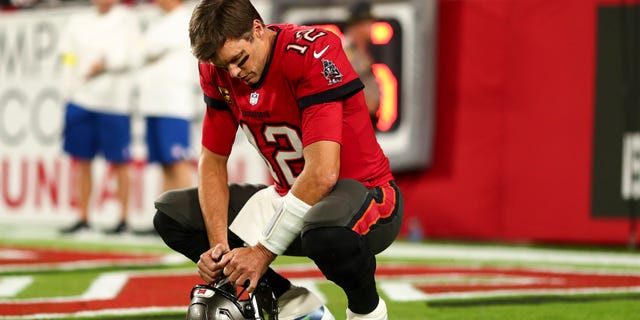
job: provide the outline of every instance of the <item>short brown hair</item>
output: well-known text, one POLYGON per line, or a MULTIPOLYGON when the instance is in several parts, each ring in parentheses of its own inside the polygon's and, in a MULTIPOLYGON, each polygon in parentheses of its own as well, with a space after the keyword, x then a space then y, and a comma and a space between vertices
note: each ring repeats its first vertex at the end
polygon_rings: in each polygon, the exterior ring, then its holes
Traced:
POLYGON ((217 52, 224 44, 227 40, 246 39, 250 39, 254 20, 263 21, 260 15, 249 0, 201 0, 195 7, 190 21, 189 30, 190 41, 193 55, 200 61, 213 61, 217 52))

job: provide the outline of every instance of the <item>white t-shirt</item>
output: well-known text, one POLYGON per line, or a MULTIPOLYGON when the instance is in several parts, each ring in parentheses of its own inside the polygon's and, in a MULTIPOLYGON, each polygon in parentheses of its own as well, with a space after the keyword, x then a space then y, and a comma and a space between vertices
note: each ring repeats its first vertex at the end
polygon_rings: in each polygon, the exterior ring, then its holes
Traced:
POLYGON ((149 28, 144 34, 141 46, 142 58, 145 60, 156 57, 152 62, 143 63, 143 67, 139 70, 137 79, 139 94, 138 106, 141 113, 148 116, 168 116, 189 119, 195 115, 195 90, 199 88, 199 81, 196 58, 191 53, 188 27, 191 14, 185 7, 181 6, 150 22, 149 28))
POLYGON ((108 13, 100 14, 95 10, 76 14, 70 18, 63 33, 59 49, 64 58, 65 74, 64 78, 66 98, 88 109, 107 113, 126 114, 130 113, 132 80, 130 72, 133 66, 133 56, 140 34, 138 20, 129 10, 119 6, 114 6, 108 13), (105 63, 106 71, 88 80, 86 76, 92 65, 102 59, 105 63))

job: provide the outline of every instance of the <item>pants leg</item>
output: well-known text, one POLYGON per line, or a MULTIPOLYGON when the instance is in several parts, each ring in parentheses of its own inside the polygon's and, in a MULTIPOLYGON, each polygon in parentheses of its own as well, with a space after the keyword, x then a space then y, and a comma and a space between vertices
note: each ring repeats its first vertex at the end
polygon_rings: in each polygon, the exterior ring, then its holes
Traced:
MULTIPOLYGON (((154 220, 154 226, 165 243, 174 250, 183 254, 195 263, 197 263, 201 254, 205 252, 210 248, 196 188, 191 188, 165 192, 155 203, 157 210, 154 220)), ((230 189, 229 212, 228 224, 231 224, 244 205, 252 195, 266 187, 261 185, 239 185, 231 184, 230 189)), ((290 282, 269 267, 264 276, 270 283, 276 297, 278 297, 290 288, 290 282)), ((228 239, 231 249, 243 246, 244 242, 232 232, 228 232, 228 239)))
MULTIPOLYGON (((306 215, 301 237, 295 240, 284 255, 302 255, 310 257, 328 279, 334 282, 344 290, 348 299, 349 309, 357 313, 368 313, 377 306, 378 300, 374 276, 376 266, 375 255, 390 245, 398 234, 402 220, 403 212, 402 195, 393 182, 386 186, 369 190, 356 180, 340 180, 329 195, 313 206, 306 215)), ((199 261, 199 255, 209 249, 208 241, 197 196, 197 189, 191 188, 166 192, 156 202, 157 213, 154 222, 156 229, 167 245, 195 262, 199 261)), ((250 197, 265 186, 230 185, 229 224, 233 221, 242 207, 250 197)), ((229 233, 229 243, 232 248, 243 246, 243 241, 233 234, 229 233)), ((288 282, 280 277, 282 290, 286 290, 288 282)), ((279 277, 278 273, 273 272, 274 279, 279 277)))
MULTIPOLYGON (((196 263, 199 259, 199 256, 210 248, 201 209, 199 204, 197 188, 189 188, 168 191, 161 195, 155 203, 157 212, 154 218, 154 227, 165 243, 174 250, 181 253, 196 263)), ((232 222, 246 201, 256 192, 265 187, 261 185, 242 185, 230 184, 229 214, 228 223, 232 222)), ((230 248, 243 246, 243 241, 229 231, 228 237, 230 248)))
POLYGON ((301 240, 303 253, 312 259, 327 278, 342 288, 347 296, 349 309, 354 312, 366 314, 375 309, 379 300, 375 282, 376 254, 388 247, 396 237, 399 231, 403 214, 402 198, 399 190, 393 181, 385 187, 368 190, 359 182, 351 180, 340 180, 330 194, 313 207, 307 214, 301 240))
POLYGON ((209 249, 209 244, 206 232, 197 231, 186 228, 168 215, 161 211, 157 211, 154 217, 153 223, 156 230, 167 246, 176 251, 181 253, 195 263, 199 260, 200 255, 209 249))

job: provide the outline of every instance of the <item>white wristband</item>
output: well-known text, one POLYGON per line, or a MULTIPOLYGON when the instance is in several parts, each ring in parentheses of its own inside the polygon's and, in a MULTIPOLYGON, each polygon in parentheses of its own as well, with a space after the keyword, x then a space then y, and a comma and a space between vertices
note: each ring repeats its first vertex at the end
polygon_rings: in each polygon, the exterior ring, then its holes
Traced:
POLYGON ((299 199, 290 192, 283 197, 282 206, 274 216, 270 222, 263 231, 262 237, 259 242, 274 254, 281 255, 301 232, 303 225, 303 218, 306 212, 312 207, 299 199))

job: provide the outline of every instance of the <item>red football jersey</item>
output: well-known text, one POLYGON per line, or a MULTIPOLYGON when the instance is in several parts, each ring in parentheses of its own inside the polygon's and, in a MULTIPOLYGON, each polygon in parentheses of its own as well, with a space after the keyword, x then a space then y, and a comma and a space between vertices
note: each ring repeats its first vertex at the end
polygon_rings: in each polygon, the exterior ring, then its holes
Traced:
POLYGON ((303 169, 304 163, 302 152, 304 146, 323 140, 334 141, 341 144, 340 178, 350 178, 360 181, 368 187, 379 186, 393 179, 388 161, 376 139, 362 91, 363 85, 345 55, 339 37, 324 29, 286 24, 267 26, 278 33, 269 58, 259 83, 250 86, 238 79, 231 78, 227 71, 207 63, 199 64, 201 84, 208 107, 203 126, 202 145, 214 153, 226 156, 230 154, 238 125, 242 128, 248 139, 258 150, 267 164, 279 193, 283 194, 287 192, 303 169))

